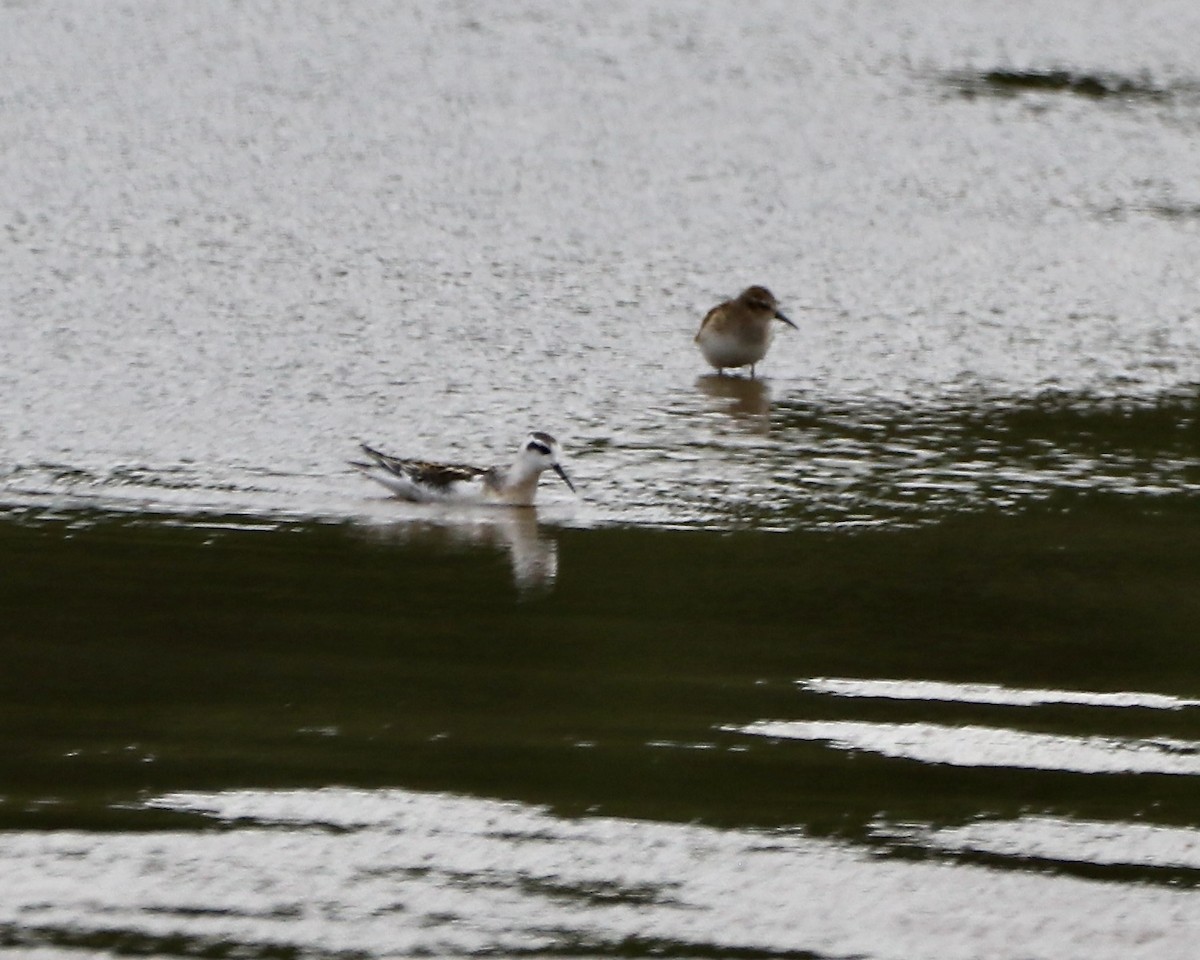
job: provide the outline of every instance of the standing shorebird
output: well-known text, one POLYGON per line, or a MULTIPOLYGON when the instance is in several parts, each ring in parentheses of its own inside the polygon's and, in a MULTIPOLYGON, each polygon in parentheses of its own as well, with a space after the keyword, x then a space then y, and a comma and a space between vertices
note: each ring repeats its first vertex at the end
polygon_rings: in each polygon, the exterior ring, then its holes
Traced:
POLYGON ((769 290, 761 286, 750 286, 734 299, 721 303, 707 313, 694 339, 708 363, 723 374, 725 368, 750 367, 750 377, 755 376, 755 364, 765 356, 773 335, 772 320, 779 320, 796 329, 795 324, 779 310, 776 299, 769 290))
POLYGON ((394 457, 362 444, 361 449, 372 461, 368 463, 352 461, 351 465, 371 479, 381 484, 402 499, 418 502, 485 503, 512 506, 532 506, 540 476, 546 469, 552 469, 574 493, 575 487, 559 462, 560 446, 553 436, 542 432, 534 432, 527 437, 512 465, 508 467, 480 467, 462 464, 446 464, 394 457))

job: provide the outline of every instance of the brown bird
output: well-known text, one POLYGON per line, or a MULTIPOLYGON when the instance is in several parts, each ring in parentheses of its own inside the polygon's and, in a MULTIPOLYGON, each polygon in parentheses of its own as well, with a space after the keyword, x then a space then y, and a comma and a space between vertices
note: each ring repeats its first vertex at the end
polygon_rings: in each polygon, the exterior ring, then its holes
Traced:
POLYGON ((723 374, 725 369, 749 366, 751 378, 755 376, 755 366, 766 354, 773 336, 772 320, 779 320, 796 329, 796 325, 778 309, 777 301, 769 290, 761 286, 750 286, 734 299, 721 303, 707 313, 694 339, 708 363, 723 374))

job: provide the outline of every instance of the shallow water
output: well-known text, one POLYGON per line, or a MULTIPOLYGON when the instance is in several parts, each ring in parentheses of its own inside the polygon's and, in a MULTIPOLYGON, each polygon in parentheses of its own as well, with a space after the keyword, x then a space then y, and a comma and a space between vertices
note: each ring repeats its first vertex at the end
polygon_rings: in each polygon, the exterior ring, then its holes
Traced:
POLYGON ((1177 0, 1128 4, 805 4, 526 4, 495 12, 435 4, 252 3, 4 6, 5 256, 0 263, 0 650, 0 945, 17 955, 455 956, 470 953, 753 956, 1191 958, 1197 936, 1200 481, 1200 240, 1198 10, 1177 0), (537 512, 417 510, 385 499, 345 466, 359 440, 424 457, 503 462, 529 428, 559 435, 581 495, 544 480, 537 512), (707 372, 689 339, 707 307, 752 282, 768 284, 801 330, 781 329, 756 381, 707 372))

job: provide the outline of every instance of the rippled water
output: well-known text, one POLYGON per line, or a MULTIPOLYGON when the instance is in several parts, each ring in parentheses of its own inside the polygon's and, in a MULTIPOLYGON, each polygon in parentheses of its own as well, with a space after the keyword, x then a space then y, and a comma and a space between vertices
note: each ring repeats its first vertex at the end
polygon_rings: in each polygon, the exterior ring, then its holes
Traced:
POLYGON ((260 6, 9 7, 5 56, 20 84, 8 101, 8 331, 0 348, 6 499, 345 517, 363 496, 343 467, 357 437, 419 455, 503 460, 530 425, 563 435, 588 493, 560 521, 726 525, 742 513, 821 521, 907 513, 911 499, 1004 505, 1063 486, 1194 490, 1195 383, 1200 382, 1194 141, 1200 106, 1186 3, 1087 6, 1087 17, 970 4, 951 16, 921 5, 806 8, 533 6, 487 17, 439 7, 260 6), (757 385, 712 380, 689 340, 703 310, 751 280, 769 283, 803 329, 783 331, 757 385))
POLYGON ((1191 958, 1196 937, 1197 659, 1200 456, 1200 183, 1197 179, 1200 9, 1179 1, 1034 4, 526 3, 491 11, 462 4, 7 3, 0 14, 4 257, 0 259, 0 643, 6 664, 0 713, 0 945, 19 954, 326 956, 490 953, 777 956, 1191 958), (345 465, 360 439, 397 453, 497 463, 531 427, 559 435, 581 495, 547 484, 536 513, 421 511, 386 500, 345 465), (756 381, 708 372, 690 340, 704 310, 750 283, 767 283, 801 330, 781 329, 756 381))
MULTIPOLYGON (((1194 904, 1186 893, 1160 888, 1093 887, 1080 880, 1035 875, 1016 885, 1001 874, 931 863, 871 862, 868 854, 851 846, 794 836, 598 818, 570 821, 521 805, 394 791, 329 791, 175 795, 158 798, 154 806, 196 811, 238 830, 123 835, 101 845, 87 834, 28 835, 12 846, 9 862, 23 888, 62 903, 54 910, 35 910, 41 922, 102 911, 112 924, 131 923, 144 932, 122 944, 130 950, 153 946, 185 920, 191 933, 178 946, 197 953, 218 938, 295 940, 297 928, 308 928, 311 946, 330 954, 411 955, 487 952, 607 953, 614 938, 634 954, 774 950, 782 943, 803 942, 817 955, 926 956, 930 926, 942 937, 941 956, 1008 955, 1018 943, 1021 956, 1054 956, 1036 946, 1051 936, 1074 951, 1141 956, 1186 955, 1187 939, 1162 933, 1147 917, 1185 911, 1194 904), (184 849, 193 869, 169 889, 156 880, 154 867, 167 844, 184 849), (249 891, 218 879, 224 870, 249 881, 249 891), (977 918, 980 899, 990 901, 992 918, 977 918), (354 903, 342 902, 347 885, 356 890, 354 903), (869 866, 871 884, 860 882, 869 866)), ((970 844, 948 833, 940 842, 970 844)))

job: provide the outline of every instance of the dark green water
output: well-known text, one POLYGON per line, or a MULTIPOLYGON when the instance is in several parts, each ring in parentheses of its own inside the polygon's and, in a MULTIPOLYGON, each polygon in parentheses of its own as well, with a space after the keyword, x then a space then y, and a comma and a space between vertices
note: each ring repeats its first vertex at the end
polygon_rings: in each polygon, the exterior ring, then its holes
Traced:
POLYGON ((815 677, 936 681, 1089 692, 1137 691, 1200 700, 1200 504, 1189 498, 1059 497, 1017 514, 964 515, 935 526, 862 532, 722 533, 619 529, 542 531, 558 545, 557 586, 534 596, 519 595, 499 550, 455 547, 433 535, 388 540, 348 525, 198 524, 158 518, 70 515, 49 521, 13 515, 0 525, 0 657, 0 822, 5 828, 142 827, 163 815, 127 807, 139 798, 172 791, 341 785, 433 789, 548 804, 563 814, 593 813, 736 826, 784 826, 863 839, 874 821, 948 824, 1033 813, 1196 826, 1200 795, 1197 777, 1113 770, 1107 773, 917 762, 810 741, 752 737, 736 728, 762 720, 977 725, 1055 735, 1200 741, 1200 711, 1047 704, 1032 708, 950 701, 830 697, 796 685, 815 677))

